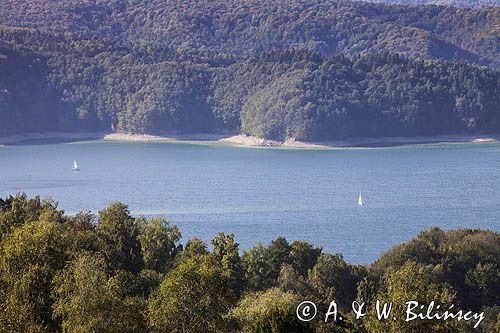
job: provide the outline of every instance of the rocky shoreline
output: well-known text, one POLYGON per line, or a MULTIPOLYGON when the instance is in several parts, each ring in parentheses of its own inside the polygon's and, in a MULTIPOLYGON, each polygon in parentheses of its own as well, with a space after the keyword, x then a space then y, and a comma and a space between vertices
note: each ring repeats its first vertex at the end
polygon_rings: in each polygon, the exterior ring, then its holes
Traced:
POLYGON ((176 134, 168 133, 155 135, 147 134, 115 133, 91 132, 49 132, 45 133, 38 133, 20 134, 4 137, 0 137, 0 145, 33 144, 56 142, 73 142, 94 140, 136 142, 196 142, 217 143, 245 147, 268 147, 308 149, 327 149, 344 147, 377 147, 432 143, 448 143, 469 142, 473 143, 490 142, 496 142, 500 140, 500 135, 452 135, 409 137, 352 138, 353 139, 315 142, 305 142, 289 139, 282 141, 270 140, 241 134, 237 135, 204 133, 188 134, 176 134))

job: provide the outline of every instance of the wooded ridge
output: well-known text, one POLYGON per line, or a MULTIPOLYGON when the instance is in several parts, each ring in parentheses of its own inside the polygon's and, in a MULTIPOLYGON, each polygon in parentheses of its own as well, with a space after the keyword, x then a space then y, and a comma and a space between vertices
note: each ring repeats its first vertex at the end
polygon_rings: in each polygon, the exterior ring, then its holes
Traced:
POLYGON ((343 1, 253 1, 151 1, 47 2, 7 0, 0 10, 0 102, 0 135, 51 130, 149 132, 172 131, 181 133, 235 131, 268 139, 283 140, 287 138, 312 141, 362 136, 428 135, 458 133, 490 133, 499 131, 500 80, 499 73, 500 7, 467 9, 445 6, 406 6, 343 1))

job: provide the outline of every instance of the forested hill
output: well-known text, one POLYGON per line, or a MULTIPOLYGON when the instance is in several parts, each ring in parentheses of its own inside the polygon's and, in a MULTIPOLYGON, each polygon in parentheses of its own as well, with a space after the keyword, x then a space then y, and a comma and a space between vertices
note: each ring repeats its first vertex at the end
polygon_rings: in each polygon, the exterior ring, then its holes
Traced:
POLYGON ((399 135, 420 135, 463 132, 497 132, 500 128, 500 76, 498 71, 461 62, 441 62, 429 60, 416 60, 389 53, 348 58, 341 55, 326 56, 305 50, 276 51, 239 59, 226 56, 215 57, 201 52, 181 53, 167 49, 135 48, 88 40, 68 40, 64 37, 50 38, 43 34, 16 32, 2 37, 19 43, 17 47, 6 44, 0 48, 0 69, 3 74, 0 78, 0 121, 2 134, 50 129, 116 130, 134 132, 176 131, 191 132, 241 130, 245 133, 272 139, 295 138, 305 140, 320 140, 358 136, 399 135), (30 45, 35 52, 19 46, 30 45))
POLYGON ((362 1, 376 2, 385 3, 400 4, 423 5, 446 5, 455 6, 463 8, 486 7, 491 7, 500 6, 500 0, 359 0, 362 1))
POLYGON ((51 130, 94 130, 138 132, 241 132, 270 139, 326 140, 360 136, 427 135, 435 134, 500 132, 500 49, 500 8, 459 9, 454 7, 385 5, 343 1, 181 1, 35 1, 5 0, 0 8, 0 118, 0 135, 51 130))
POLYGON ((326 53, 341 52, 348 55, 370 52, 397 52, 412 56, 449 59, 462 58, 473 62, 500 65, 498 45, 500 30, 500 7, 492 8, 463 9, 441 6, 400 6, 341 0, 336 1, 324 0, 279 0, 275 1, 261 0, 248 1, 242 0, 176 0, 172 1, 156 0, 133 0, 129 1, 107 0, 63 0, 56 1, 34 0, 3 0, 0 9, 0 21, 2 26, 33 28, 55 32, 72 32, 84 35, 179 49, 197 49, 204 48, 222 53, 243 54, 295 47, 326 53))

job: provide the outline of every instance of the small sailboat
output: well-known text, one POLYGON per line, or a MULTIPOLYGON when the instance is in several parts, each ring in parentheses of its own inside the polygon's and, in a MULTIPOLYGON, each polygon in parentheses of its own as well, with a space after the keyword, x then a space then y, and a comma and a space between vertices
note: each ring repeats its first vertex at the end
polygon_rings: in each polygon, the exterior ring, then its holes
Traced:
POLYGON ((359 206, 363 206, 365 203, 362 197, 361 192, 360 193, 358 199, 358 204, 359 206))
POLYGON ((75 171, 79 171, 80 169, 78 165, 76 159, 75 161, 74 159, 73 164, 72 170, 75 171))

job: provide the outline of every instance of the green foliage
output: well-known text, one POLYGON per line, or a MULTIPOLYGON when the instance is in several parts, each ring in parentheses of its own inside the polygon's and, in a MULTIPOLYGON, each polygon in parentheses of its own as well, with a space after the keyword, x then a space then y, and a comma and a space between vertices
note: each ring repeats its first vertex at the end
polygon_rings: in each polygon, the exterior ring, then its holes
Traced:
POLYGON ((431 265, 435 274, 439 279, 448 283, 458 292, 457 297, 464 307, 478 310, 485 305, 490 306, 498 304, 500 295, 498 289, 498 259, 500 255, 500 239, 497 232, 464 229, 445 233, 436 227, 423 232, 415 239, 396 247, 381 257, 373 266, 372 270, 380 276, 392 268, 397 270, 408 261, 413 261, 423 265, 431 265))
MULTIPOLYGON (((278 279, 277 284, 280 289, 284 291, 289 291, 302 296, 307 297, 312 296, 317 300, 318 294, 311 284, 309 280, 305 277, 298 274, 293 267, 289 264, 284 264, 281 269, 278 279)), ((320 299, 322 299, 324 295, 320 295, 320 299)))
POLYGON ((152 332, 218 332, 225 329, 227 322, 224 317, 231 307, 234 297, 230 288, 228 276, 221 267, 214 262, 212 256, 198 256, 182 262, 176 269, 168 273, 158 289, 149 300, 148 311, 148 321, 152 332))
MULTIPOLYGON (((398 55, 384 54, 347 58, 340 56, 323 57, 303 51, 268 53, 229 67, 235 77, 241 75, 243 82, 252 82, 253 86, 243 91, 239 105, 234 102, 234 95, 227 104, 241 110, 241 129, 246 133, 270 139, 283 140, 291 138, 313 141, 362 136, 405 136, 469 132, 495 132, 500 124, 497 105, 500 97, 498 72, 491 72, 483 68, 471 67, 463 62, 443 63, 433 61, 411 60, 398 55)), ((233 94, 238 94, 240 89, 236 88, 233 94)))
POLYGON ((309 270, 313 268, 316 264, 322 252, 322 248, 316 247, 307 242, 303 241, 295 241, 291 243, 290 257, 290 261, 292 266, 298 274, 304 277, 307 277, 309 270))
MULTIPOLYGON (((193 49, 222 54, 246 54, 255 52, 296 47, 329 53, 334 52, 349 54, 358 53, 375 53, 384 50, 408 54, 419 57, 445 57, 450 59, 457 56, 477 61, 489 61, 498 63, 498 50, 494 42, 496 20, 499 8, 479 8, 472 10, 463 10, 448 7, 434 7, 394 6, 352 1, 328 1, 280 0, 272 2, 261 0, 249 2, 233 1, 189 1, 177 2, 157 0, 136 0, 132 2, 118 3, 112 0, 82 3, 76 0, 68 0, 63 4, 48 2, 6 0, 0 11, 0 19, 5 27, 22 27, 38 29, 43 31, 72 33, 77 36, 86 36, 94 39, 117 40, 135 45, 146 44, 149 48, 168 47, 188 57, 193 49)), ((88 53, 95 51, 89 47, 88 53)), ((471 0, 476 2, 489 0, 471 0)))
POLYGON ((307 332, 315 332, 309 324, 299 321, 295 314, 295 308, 302 301, 299 296, 289 292, 284 292, 276 288, 272 288, 262 292, 250 293, 243 297, 238 306, 232 309, 230 315, 236 319, 241 328, 241 332, 245 332, 262 333, 266 332, 273 333, 288 332, 292 333, 307 332))
POLYGON ((96 332, 140 332, 145 331, 145 322, 142 316, 142 305, 136 300, 123 297, 123 291, 113 278, 108 277, 108 270, 104 258, 88 254, 77 257, 68 268, 58 274, 54 280, 54 293, 56 300, 54 307, 54 318, 61 319, 63 331, 79 333, 96 332))
POLYGON ((51 222, 62 222, 64 211, 57 211, 57 204, 49 199, 41 200, 39 196, 29 199, 27 197, 23 192, 1 201, 2 205, 0 209, 0 240, 6 235, 16 228, 28 223, 40 220, 51 222))
POLYGON ((64 223, 65 230, 70 244, 72 256, 83 252, 96 253, 104 249, 105 246, 103 240, 96 234, 95 229, 96 217, 89 211, 84 211, 76 214, 76 215, 66 219, 64 223))
POLYGON ((243 287, 243 274, 241 260, 239 254, 239 244, 234 241, 234 234, 227 235, 223 233, 219 233, 211 241, 213 248, 211 255, 214 257, 215 261, 221 264, 223 270, 228 278, 229 288, 234 291, 236 297, 240 297, 243 287))
POLYGON ((169 224, 164 218, 154 218, 149 220, 144 220, 140 222, 140 235, 138 236, 141 246, 141 250, 145 268, 151 270, 162 272, 165 272, 173 266, 173 261, 179 249, 177 243, 181 239, 181 235, 177 227, 169 224))
POLYGON ((117 270, 121 269, 136 273, 140 271, 142 267, 141 249, 141 245, 138 239, 139 233, 139 227, 134 218, 130 214, 127 206, 121 203, 115 203, 99 212, 99 221, 96 230, 105 243, 105 255, 112 269, 117 270))
POLYGON ((207 245, 200 239, 196 237, 193 237, 187 242, 184 250, 182 253, 182 258, 187 259, 198 256, 200 256, 208 254, 207 245))
MULTIPOLYGON (((289 278, 295 281, 300 281, 299 276, 303 279, 307 278, 308 271, 313 268, 321 253, 321 248, 316 248, 304 241, 294 241, 290 246, 285 238, 279 237, 266 247, 259 243, 251 249, 243 252, 242 261, 245 273, 246 289, 253 291, 264 290, 278 285, 278 283, 286 284, 290 282, 289 278), (283 267, 286 267, 284 273, 283 272, 283 267), (277 281, 281 277, 282 281, 277 281), (286 275, 280 276, 281 273, 286 275)), ((286 290, 298 291, 293 288, 283 287, 286 290)))
POLYGON ((2 240, 0 250, 0 283, 1 287, 0 298, 2 309, 0 313, 0 332, 39 332, 52 331, 57 328, 57 324, 52 318, 52 280, 56 273, 64 267, 69 258, 68 245, 62 225, 56 222, 34 221, 20 226, 2 240))
POLYGON ((307 139, 310 115, 308 114, 311 108, 309 102, 304 96, 301 85, 306 74, 302 71, 296 71, 282 76, 278 79, 273 81, 268 85, 246 98, 241 110, 241 128, 243 133, 259 137, 284 139, 288 138, 307 139))
MULTIPOLYGON (((398 270, 389 272, 387 278, 387 292, 381 292, 377 294, 376 299, 383 303, 392 303, 393 308, 391 314, 395 316, 397 319, 378 320, 376 314, 376 307, 373 305, 371 314, 367 319, 366 328, 368 332, 459 332, 460 327, 465 327, 456 321, 416 320, 405 322, 406 314, 406 302, 411 301, 416 301, 420 304, 427 305, 433 301, 444 309, 448 309, 450 305, 454 304, 454 293, 452 289, 445 285, 440 285, 433 274, 432 270, 432 266, 425 266, 409 261, 398 270)), ((376 304, 374 299, 371 304, 376 304)))
POLYGON ((63 105, 60 101, 60 94, 55 87, 51 87, 47 81, 47 77, 51 71, 47 59, 41 55, 23 48, 17 48, 3 42, 0 37, 0 80, 0 135, 7 135, 20 132, 30 132, 55 130, 67 120, 62 117, 71 117, 71 113, 61 114, 63 105))
POLYGON ((484 312, 485 316, 484 323, 481 325, 483 329, 482 331, 486 333, 496 333, 500 332, 500 306, 495 306, 493 307, 486 307, 482 309, 484 312))
POLYGON ((274 281, 271 275, 272 267, 271 263, 268 259, 266 248, 259 242, 257 245, 243 252, 242 259, 245 275, 246 288, 251 291, 264 290, 273 287, 274 281))
POLYGON ((500 295, 500 269, 498 268, 498 264, 490 263, 483 264, 479 263, 475 267, 468 270, 465 277, 465 281, 466 289, 471 291, 471 295, 467 298, 472 300, 474 305, 477 307, 484 304, 491 305, 498 304, 500 295))
POLYGON ((101 211, 98 219, 90 212, 83 212, 71 217, 64 216, 53 201, 19 195, 0 200, 0 224, 3 228, 0 249, 0 332, 237 332, 470 332, 472 325, 463 322, 422 320, 405 322, 405 301, 414 300, 426 305, 433 301, 444 309, 453 303, 456 309, 484 311, 485 317, 480 326, 481 332, 497 332, 499 319, 499 278, 500 236, 498 232, 466 229, 445 232, 438 228, 423 231, 414 239, 392 249, 371 265, 365 267, 347 264, 340 254, 328 254, 304 241, 295 241, 290 244, 281 236, 265 247, 260 243, 239 255, 239 247, 232 235, 220 233, 211 241, 212 251, 199 238, 192 238, 182 249, 179 230, 162 219, 133 218, 124 204, 115 203, 101 211), (308 323, 298 322, 294 309, 303 300, 313 300, 318 306, 318 318, 308 323), (392 302, 397 320, 377 320, 374 312, 377 298, 383 302, 392 302), (345 321, 341 323, 322 322, 329 303, 334 298, 345 321), (361 320, 354 320, 349 306, 353 300, 366 303, 369 314, 361 320))
POLYGON ((64 3, 11 0, 5 0, 0 12, 0 137, 17 133, 59 130, 116 131, 140 133, 151 132, 241 132, 269 139, 329 140, 363 136, 406 136, 460 133, 498 132, 500 128, 498 109, 500 95, 498 33, 499 7, 470 9, 430 6, 395 6, 361 2, 285 0, 275 1, 191 1, 184 2, 136 0, 124 3, 109 0, 81 3, 75 0, 69 0, 64 3))
POLYGON ((242 264, 244 268, 246 285, 247 289, 252 291, 263 290, 270 288, 276 285, 282 266, 288 264, 290 261, 290 253, 291 247, 284 237, 278 237, 277 239, 273 240, 269 246, 265 247, 260 243, 259 243, 248 251, 244 251, 242 258, 242 264))
POLYGON ((361 267, 348 265, 344 260, 341 254, 331 255, 333 254, 321 254, 316 264, 309 274, 309 280, 312 287, 316 292, 318 298, 325 300, 327 304, 332 300, 336 300, 340 307, 350 312, 351 306, 351 302, 356 299, 357 293, 357 284, 363 279, 366 274, 365 270, 361 267))
POLYGON ((494 0, 374 0, 373 2, 385 3, 398 4, 411 4, 426 5, 430 4, 455 6, 463 8, 469 8, 487 6, 498 6, 498 3, 494 0))
POLYGON ((291 247, 288 242, 284 237, 278 237, 270 243, 267 249, 267 255, 271 263, 271 267, 270 276, 273 280, 277 279, 283 266, 284 265, 289 264, 290 260, 290 255, 291 247))

